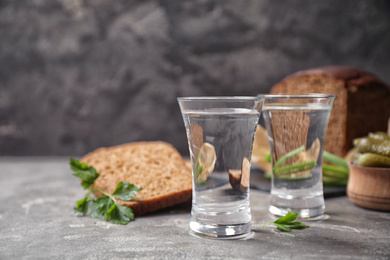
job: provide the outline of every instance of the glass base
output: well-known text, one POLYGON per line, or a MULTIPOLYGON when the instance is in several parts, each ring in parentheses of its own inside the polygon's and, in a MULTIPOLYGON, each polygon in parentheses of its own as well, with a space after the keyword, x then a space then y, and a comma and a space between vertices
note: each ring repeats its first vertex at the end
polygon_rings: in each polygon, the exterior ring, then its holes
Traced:
POLYGON ((211 238, 226 239, 241 239, 246 238, 251 235, 251 230, 252 226, 251 222, 243 224, 235 225, 212 225, 204 224, 197 222, 191 221, 190 224, 191 229, 195 234, 199 236, 211 238))
POLYGON ((271 205, 270 204, 269 211, 270 213, 274 215, 279 217, 284 216, 289 212, 296 213, 298 213, 297 219, 322 219, 322 217, 325 212, 325 207, 324 205, 314 208, 291 208, 279 207, 271 205))
POLYGON ((287 212, 298 213, 298 219, 311 219, 316 218, 322 216, 325 212, 325 203, 323 194, 322 190, 318 192, 307 195, 304 193, 309 193, 308 191, 302 190, 291 191, 287 194, 278 190, 271 192, 269 212, 274 215, 279 216, 286 216, 287 212))

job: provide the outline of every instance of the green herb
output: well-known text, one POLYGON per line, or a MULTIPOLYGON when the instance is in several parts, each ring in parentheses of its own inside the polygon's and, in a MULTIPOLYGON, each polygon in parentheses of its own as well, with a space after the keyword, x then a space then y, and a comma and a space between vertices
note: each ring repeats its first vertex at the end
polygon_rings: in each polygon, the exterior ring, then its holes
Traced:
POLYGON ((274 168, 274 169, 276 168, 284 162, 290 158, 298 154, 303 151, 305 150, 303 149, 305 149, 303 145, 290 152, 286 154, 279 158, 279 160, 275 163, 274 168))
POLYGON ((201 166, 197 168, 195 172, 195 177, 198 177, 203 171, 204 167, 202 166, 201 166))
POLYGON ((348 181, 349 173, 348 165, 346 161, 342 158, 332 154, 326 151, 324 151, 323 157, 324 161, 322 168, 323 184, 327 186, 346 186, 348 181), (326 160, 327 163, 325 163, 326 160))
POLYGON ((297 222, 295 221, 298 215, 298 213, 294 213, 288 212, 286 215, 276 220, 277 221, 267 223, 262 226, 264 227, 271 224, 276 226, 279 230, 286 232, 291 232, 293 228, 294 229, 302 229, 310 227, 301 222, 297 222))
POLYGON ((82 215, 89 215, 92 217, 105 219, 113 223, 125 225, 126 224, 134 219, 134 215, 132 209, 129 207, 123 206, 118 203, 116 198, 125 201, 131 200, 141 188, 126 181, 119 183, 113 193, 111 194, 101 190, 95 190, 91 187, 99 175, 94 168, 78 161, 74 159, 70 158, 71 169, 76 172, 74 176, 78 177, 82 180, 81 185, 86 189, 90 188, 88 192, 82 200, 77 201, 76 205, 74 208, 75 212, 82 215), (92 193, 102 193, 104 196, 97 198, 91 196, 92 193))
POLYGON ((266 179, 271 179, 272 177, 272 172, 266 172, 265 171, 264 176, 266 179))
POLYGON ((93 167, 91 167, 84 163, 82 163, 72 158, 70 158, 70 165, 71 169, 75 172, 74 176, 78 177, 82 180, 81 185, 82 186, 86 189, 90 187, 99 176, 99 175, 93 167))
POLYGON ((341 176, 344 175, 344 176, 348 176, 349 172, 348 168, 345 168, 332 165, 326 164, 324 162, 323 167, 323 171, 331 172, 337 174, 341 174, 341 176))
POLYGON ((300 172, 308 170, 312 168, 316 165, 316 162, 317 161, 313 160, 308 162, 297 163, 274 169, 274 173, 278 175, 278 177, 283 177, 283 175, 291 175, 291 174, 300 172))
MULTIPOLYGON (((322 166, 323 180, 323 184, 327 186, 346 186, 348 181, 349 171, 347 162, 342 158, 328 152, 324 150, 323 156, 324 162, 322 166)), ((314 161, 303 163, 298 163, 281 167, 274 168, 274 172, 279 179, 297 180, 311 177, 311 175, 303 176, 289 177, 289 174, 304 171, 309 169, 315 166, 314 161)), ((294 156, 302 150, 302 146, 285 155, 278 160, 278 166, 288 159, 294 156)), ((267 153, 265 156, 266 161, 270 162, 270 153, 267 153)), ((270 180, 272 173, 268 172, 270 173, 265 173, 265 177, 270 180)))
POLYGON ((265 156, 265 162, 267 162, 271 163, 271 154, 270 153, 266 153, 265 156))
POLYGON ((201 156, 201 150, 199 150, 196 162, 195 163, 195 170, 194 174, 196 183, 199 184, 203 184, 207 181, 205 180, 200 180, 198 179, 200 175, 203 171, 204 170, 204 166, 203 165, 199 165, 199 161, 201 156))
POLYGON ((326 186, 342 187, 347 185, 348 181, 348 179, 343 179, 327 177, 328 176, 323 175, 322 182, 323 180, 323 185, 326 186))
POLYGON ((278 179, 291 180, 298 180, 307 178, 311 178, 312 176, 313 175, 309 174, 302 176, 292 176, 292 173, 293 174, 306 171, 311 169, 316 166, 316 160, 312 160, 307 162, 302 162, 284 166, 279 166, 281 165, 287 160, 297 155, 305 149, 303 145, 287 153, 281 157, 279 159, 275 164, 273 168, 273 171, 275 175, 278 179))
POLYGON ((348 169, 348 165, 346 161, 342 158, 330 153, 326 151, 325 150, 323 156, 324 160, 325 160, 339 166, 343 168, 348 169))

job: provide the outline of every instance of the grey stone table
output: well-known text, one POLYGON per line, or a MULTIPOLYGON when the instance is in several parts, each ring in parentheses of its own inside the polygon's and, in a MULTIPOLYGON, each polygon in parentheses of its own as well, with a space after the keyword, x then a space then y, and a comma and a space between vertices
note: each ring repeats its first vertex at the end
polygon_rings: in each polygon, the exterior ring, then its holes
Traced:
POLYGON ((111 224, 103 220, 86 217, 75 217, 73 210, 76 200, 81 199, 85 193, 79 184, 78 179, 72 176, 68 166, 67 158, 0 158, 0 259, 390 259, 390 213, 366 210, 355 206, 344 196, 326 199, 327 219, 308 223, 310 228, 289 233, 282 232, 271 226, 264 227, 260 225, 274 219, 267 213, 268 193, 255 190, 251 190, 251 201, 253 221, 253 233, 247 240, 216 240, 197 237, 191 234, 189 229, 190 203, 184 204, 152 214, 140 217, 126 226, 111 224))

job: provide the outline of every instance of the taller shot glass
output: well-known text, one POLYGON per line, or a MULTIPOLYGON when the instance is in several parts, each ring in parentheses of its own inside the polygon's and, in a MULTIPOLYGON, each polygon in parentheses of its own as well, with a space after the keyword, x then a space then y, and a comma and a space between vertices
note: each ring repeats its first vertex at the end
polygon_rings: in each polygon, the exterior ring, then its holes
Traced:
POLYGON ((323 193, 322 174, 322 163, 325 139, 329 118, 335 97, 335 95, 317 94, 310 94, 306 95, 264 95, 265 98, 263 110, 263 114, 268 134, 271 152, 272 174, 271 196, 269 210, 273 215, 282 216, 286 215, 288 211, 293 212, 297 212, 299 218, 319 218, 325 211, 325 205, 323 193))
POLYGON ((190 228, 196 234, 209 237, 224 238, 242 238, 251 233, 251 215, 249 199, 250 163, 254 137, 263 102, 263 97, 179 97, 178 101, 185 125, 192 165, 193 181, 193 192, 190 228))

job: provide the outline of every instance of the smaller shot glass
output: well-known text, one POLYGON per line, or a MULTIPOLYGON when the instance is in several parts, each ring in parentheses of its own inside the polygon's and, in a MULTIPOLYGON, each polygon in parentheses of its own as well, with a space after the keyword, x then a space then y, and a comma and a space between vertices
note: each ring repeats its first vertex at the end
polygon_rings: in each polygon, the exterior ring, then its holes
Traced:
POLYGON ((193 181, 193 192, 190 228, 196 234, 203 236, 219 238, 243 238, 251 233, 251 214, 249 200, 250 162, 254 137, 263 102, 263 97, 179 97, 178 101, 185 125, 192 165, 193 181))
POLYGON ((317 94, 309 94, 307 95, 264 95, 265 98, 263 110, 263 114, 268 134, 271 153, 272 173, 271 196, 269 210, 272 214, 279 216, 284 216, 289 211, 298 213, 298 218, 317 218, 324 214, 325 210, 325 205, 323 193, 322 174, 322 165, 324 146, 327 127, 335 95, 317 94))

